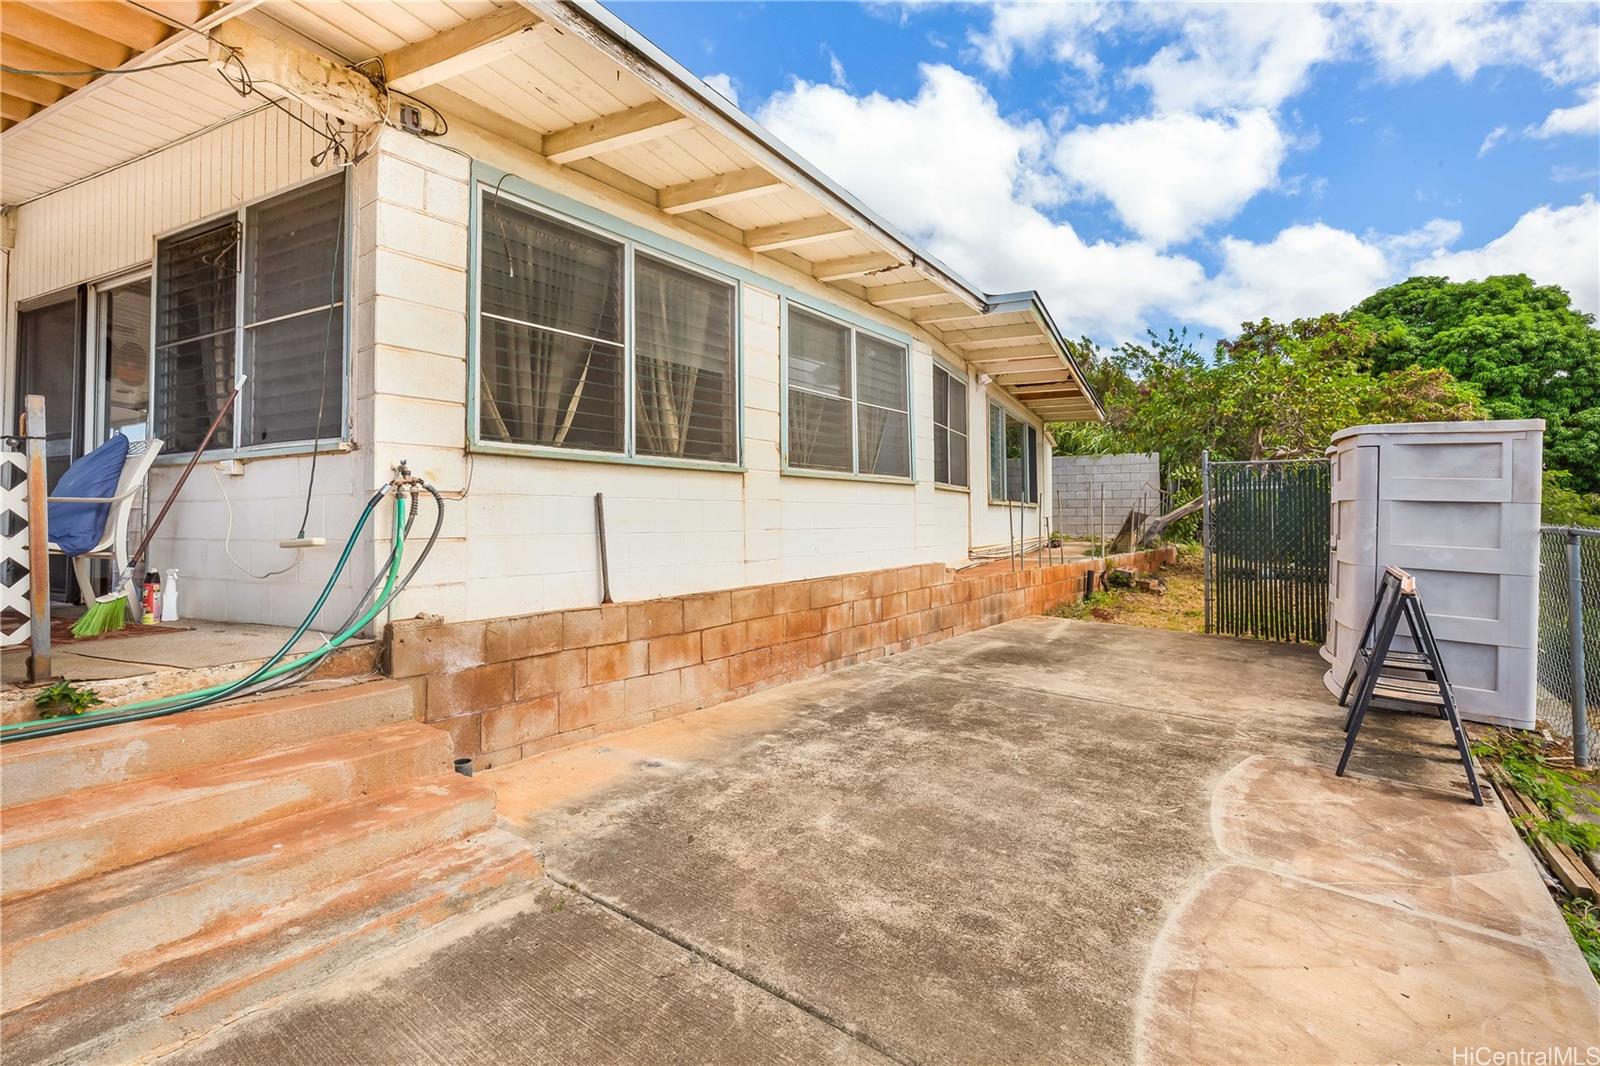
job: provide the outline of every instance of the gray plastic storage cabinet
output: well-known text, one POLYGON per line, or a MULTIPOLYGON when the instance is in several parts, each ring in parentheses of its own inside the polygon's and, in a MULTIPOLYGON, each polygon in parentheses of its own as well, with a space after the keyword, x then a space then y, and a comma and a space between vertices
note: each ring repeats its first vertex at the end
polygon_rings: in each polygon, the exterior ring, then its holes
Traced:
POLYGON ((1539 546, 1543 420, 1520 420, 1361 426, 1335 433, 1331 447, 1332 484, 1328 635, 1322 654, 1331 664, 1324 683, 1337 694, 1345 678, 1384 566, 1395 565, 1412 573, 1438 639, 1463 718, 1529 728, 1535 720, 1539 546))

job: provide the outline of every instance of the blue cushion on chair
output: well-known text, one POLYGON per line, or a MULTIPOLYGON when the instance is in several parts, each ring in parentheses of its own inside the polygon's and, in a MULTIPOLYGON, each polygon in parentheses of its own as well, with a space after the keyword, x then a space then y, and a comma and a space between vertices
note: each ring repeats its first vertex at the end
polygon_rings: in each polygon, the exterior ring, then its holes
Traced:
MULTIPOLYGON (((53 496, 84 497, 109 497, 115 493, 129 448, 129 440, 118 432, 103 444, 74 462, 63 475, 52 491, 53 496)), ((47 523, 49 540, 58 546, 65 555, 74 556, 90 551, 100 542, 110 510, 110 504, 60 503, 51 501, 48 505, 47 523)))

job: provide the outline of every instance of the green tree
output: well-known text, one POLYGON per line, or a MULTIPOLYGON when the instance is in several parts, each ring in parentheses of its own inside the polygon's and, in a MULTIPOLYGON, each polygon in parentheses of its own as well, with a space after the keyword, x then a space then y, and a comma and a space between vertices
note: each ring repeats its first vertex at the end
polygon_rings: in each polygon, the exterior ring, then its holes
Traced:
POLYGON ((1370 353, 1371 368, 1378 374, 1415 367, 1444 369, 1456 380, 1471 384, 1482 397, 1490 418, 1540 418, 1546 422, 1545 465, 1570 474, 1570 488, 1581 493, 1600 493, 1600 335, 1593 316, 1573 310, 1567 292, 1556 286, 1539 286, 1520 273, 1458 283, 1439 277, 1416 277, 1381 291, 1358 304, 1347 317, 1372 329, 1377 340, 1370 353))
POLYGON ((1443 371, 1410 367, 1374 376, 1369 370, 1376 337, 1368 325, 1332 314, 1283 324, 1266 320, 1244 324, 1236 338, 1218 343, 1208 360, 1182 330, 1103 352, 1085 340, 1077 354, 1087 377, 1099 387, 1108 418, 1104 425, 1058 426, 1054 435, 1058 450, 1075 452, 1158 451, 1167 470, 1193 466, 1205 449, 1220 459, 1264 459, 1322 455, 1334 431, 1363 423, 1455 420, 1485 417, 1475 394, 1443 371))

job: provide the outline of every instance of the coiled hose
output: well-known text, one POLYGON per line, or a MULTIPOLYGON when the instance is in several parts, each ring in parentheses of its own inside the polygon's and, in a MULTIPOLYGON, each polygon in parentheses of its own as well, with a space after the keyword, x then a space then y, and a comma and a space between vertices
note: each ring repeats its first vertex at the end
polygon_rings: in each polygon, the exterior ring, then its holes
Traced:
POLYGON ((0 744, 9 742, 161 717, 203 707, 232 697, 257 693, 292 683, 308 674, 321 660, 372 621, 414 577, 433 548, 443 524, 443 502, 437 491, 425 482, 413 482, 432 496, 436 511, 433 529, 412 567, 400 578, 404 544, 416 517, 416 487, 411 487, 412 506, 408 515, 406 493, 397 480, 378 490, 367 502, 318 598, 284 644, 270 657, 245 677, 194 691, 95 710, 69 718, 0 725, 0 744), (333 637, 322 646, 287 663, 283 661, 323 609, 380 500, 392 490, 395 495, 395 536, 386 567, 374 578, 333 637), (367 604, 381 578, 384 586, 374 601, 367 604))

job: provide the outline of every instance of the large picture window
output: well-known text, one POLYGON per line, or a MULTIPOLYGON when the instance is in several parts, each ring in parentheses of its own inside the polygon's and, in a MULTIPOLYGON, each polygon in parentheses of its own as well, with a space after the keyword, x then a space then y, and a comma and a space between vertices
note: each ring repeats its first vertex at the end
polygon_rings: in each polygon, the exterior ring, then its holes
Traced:
POLYGON ((1038 503, 1038 438, 1036 429, 998 405, 991 405, 989 432, 990 499, 997 502, 1038 503))
POLYGON ((935 363, 933 369, 932 417, 934 428, 934 479, 936 483, 961 487, 968 487, 967 389, 965 380, 935 363))
POLYGON ((342 438, 345 401, 345 188, 342 174, 308 184, 159 242, 156 257, 156 312, 153 403, 155 432, 173 453, 194 450, 240 375, 247 377, 244 394, 213 437, 214 448, 276 446, 342 438))
POLYGON ((787 374, 788 465, 795 468, 890 477, 910 477, 908 377, 908 350, 904 347, 790 304, 787 315, 787 374))
POLYGON ((479 319, 479 440, 494 443, 726 463, 739 460, 734 284, 682 266, 616 238, 561 220, 513 199, 485 191, 482 207, 479 319))

